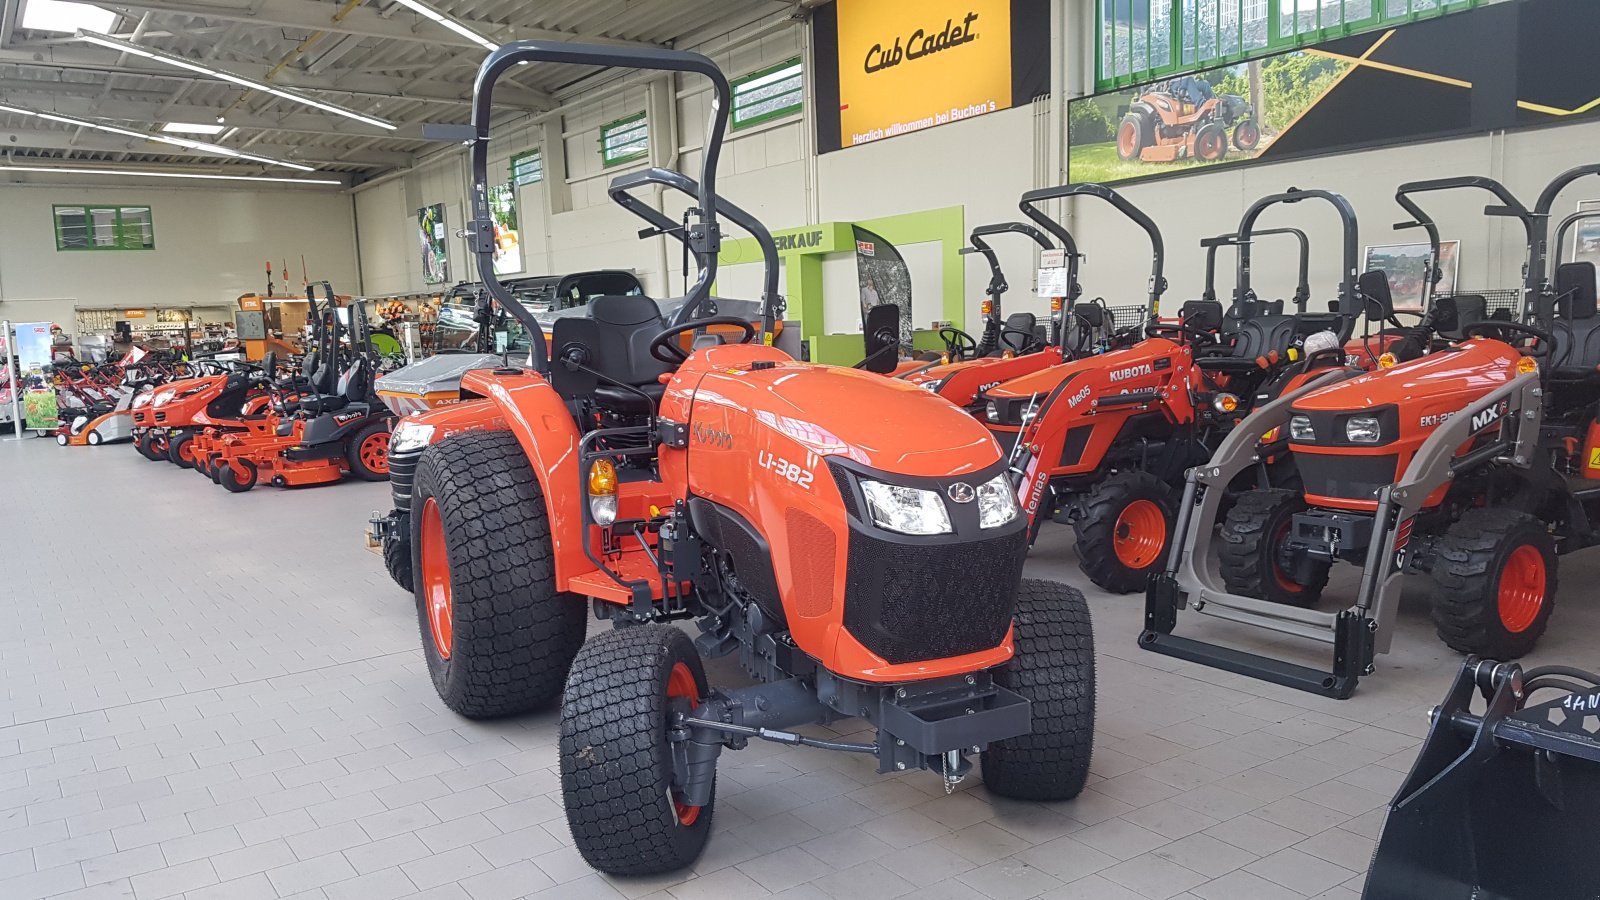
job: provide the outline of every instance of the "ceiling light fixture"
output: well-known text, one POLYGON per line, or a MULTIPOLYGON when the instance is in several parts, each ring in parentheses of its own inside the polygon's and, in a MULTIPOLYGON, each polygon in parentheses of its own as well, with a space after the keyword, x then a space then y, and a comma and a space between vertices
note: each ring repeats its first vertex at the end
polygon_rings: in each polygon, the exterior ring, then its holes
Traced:
POLYGON ((7 165, 0 167, 0 172, 20 172, 62 174, 145 177, 279 183, 310 185, 343 185, 343 181, 324 179, 309 179, 282 177, 226 175, 135 170, 7 165))
POLYGON ((185 58, 154 50, 102 34, 80 30, 75 37, 81 41, 128 53, 208 77, 233 83, 244 87, 390 131, 397 130, 398 126, 383 120, 364 115, 343 107, 317 100, 306 95, 280 88, 263 81, 242 76, 196 63, 185 58))
POLYGON ((142 132, 74 117, 20 107, 10 104, 0 104, 0 111, 26 116, 31 116, 68 125, 102 131, 138 139, 178 146, 210 154, 247 160, 309 172, 315 171, 315 167, 273 158, 246 153, 211 143, 142 132))
POLYGON ((71 34, 81 29, 104 32, 110 31, 118 19, 118 13, 89 4, 59 0, 29 0, 23 6, 20 23, 23 29, 71 34))
POLYGON ((222 132, 226 126, 218 124, 207 124, 172 122, 163 125, 161 130, 165 133, 179 133, 209 135, 216 135, 222 132))
POLYGON ((399 4, 415 11, 434 22, 478 44, 490 52, 497 50, 500 45, 483 36, 460 22, 448 17, 418 0, 394 0, 399 4))

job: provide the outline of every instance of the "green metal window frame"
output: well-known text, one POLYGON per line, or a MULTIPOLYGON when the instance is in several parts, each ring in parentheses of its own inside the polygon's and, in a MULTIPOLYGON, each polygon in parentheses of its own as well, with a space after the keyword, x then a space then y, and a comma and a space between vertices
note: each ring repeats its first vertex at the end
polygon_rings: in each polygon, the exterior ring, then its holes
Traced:
POLYGON ((1267 56, 1332 39, 1466 10, 1500 0, 1097 0, 1096 90, 1102 91, 1146 82, 1183 73, 1267 56))
POLYGON ((147 204, 119 204, 81 203, 81 204, 52 204, 52 225, 57 252, 72 252, 141 251, 156 249, 153 208, 147 204), (69 246, 64 238, 61 217, 61 210, 82 210, 85 245, 81 246, 69 246), (112 243, 108 245, 96 245, 91 229, 98 227, 92 224, 93 215, 99 210, 112 213, 112 243), (142 212, 144 217, 124 219, 124 214, 131 212, 142 212))
POLYGON ((803 59, 797 56, 783 62, 751 73, 731 82, 731 126, 734 131, 777 119, 798 114, 802 109, 804 100, 803 59), (753 115, 742 115, 748 106, 767 106, 775 103, 774 107, 753 115), (776 79, 771 77, 792 69, 794 75, 776 79), (792 78, 793 86, 784 86, 792 78))
POLYGON ((513 156, 509 162, 510 174, 510 179, 514 187, 521 187, 541 182, 544 177, 544 168, 542 158, 542 148, 536 148, 513 156), (519 173, 519 168, 524 162, 531 160, 538 164, 529 172, 519 173))
POLYGON ((607 167, 628 163, 647 157, 649 153, 649 134, 647 113, 641 112, 618 119, 601 126, 600 133, 600 146, 603 165, 607 167), (641 138, 616 141, 619 135, 625 135, 629 132, 642 130, 641 138), (635 149, 617 150, 615 146, 627 147, 636 140, 642 144, 635 149))

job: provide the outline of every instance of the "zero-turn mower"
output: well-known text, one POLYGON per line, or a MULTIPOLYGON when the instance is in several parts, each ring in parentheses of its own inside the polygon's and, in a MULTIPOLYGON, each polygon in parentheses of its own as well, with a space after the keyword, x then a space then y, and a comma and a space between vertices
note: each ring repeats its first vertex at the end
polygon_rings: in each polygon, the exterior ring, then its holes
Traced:
POLYGON ((1216 95, 1208 83, 1195 76, 1185 76, 1168 83, 1166 90, 1145 93, 1133 102, 1119 124, 1116 140, 1119 159, 1164 162, 1191 159, 1214 162, 1227 156, 1231 136, 1233 147, 1247 153, 1259 145, 1262 133, 1249 102, 1239 95, 1216 95))
POLYGON ((1125 349, 1062 364, 991 388, 985 394, 990 425, 1011 447, 1011 469, 1034 536, 1046 518, 1074 527, 1080 568, 1098 587, 1121 593, 1142 590, 1150 572, 1158 570, 1173 522, 1176 487, 1188 467, 1208 459, 1216 440, 1255 404, 1343 360, 1337 350, 1350 331, 1351 316, 1337 313, 1265 312, 1249 281, 1254 222, 1267 207, 1317 198, 1330 202, 1341 214, 1344 230, 1342 303, 1354 303, 1360 292, 1351 279, 1358 250, 1354 215, 1343 197, 1323 191, 1294 191, 1262 198, 1247 211, 1237 236, 1207 243, 1209 252, 1228 242, 1238 245, 1238 284, 1233 305, 1226 315, 1214 298, 1186 302, 1176 323, 1159 320, 1164 246, 1156 224, 1119 194, 1100 185, 1073 185, 1029 193, 1024 203, 1075 195, 1100 197, 1139 224, 1151 239, 1153 259, 1145 340, 1125 349), (1336 341, 1317 353, 1303 354, 1305 339, 1324 331, 1338 332, 1336 341))
MULTIPOLYGON (((560 773, 567 817, 578 852, 608 874, 641 875, 682 869, 698 857, 713 828, 717 757, 755 739, 872 756, 880 773, 931 770, 949 790, 980 761, 984 782, 996 794, 1032 800, 1070 799, 1085 783, 1092 740, 1094 673, 1088 610, 1080 593, 1064 585, 1021 578, 1028 537, 996 444, 973 417, 919 387, 865 371, 800 362, 766 344, 780 305, 776 245, 758 222, 753 232, 766 260, 761 321, 708 313, 722 228, 714 180, 729 110, 729 82, 711 60, 689 52, 526 41, 504 45, 486 58, 476 83, 471 129, 450 134, 471 143, 472 213, 467 235, 489 292, 533 335, 530 367, 465 373, 461 403, 406 418, 396 439, 424 442, 412 489, 410 522, 416 601, 427 670, 447 707, 472 718, 510 715, 560 702, 560 773), (596 297, 585 316, 556 321, 547 353, 541 324, 493 277, 488 161, 492 88, 503 74, 522 61, 698 73, 715 91, 694 208, 684 232, 699 268, 686 300, 665 320, 656 301, 638 296, 596 297), (854 717, 877 729, 871 741, 822 740, 794 729, 854 717), (736 657, 754 682, 740 687, 709 684, 701 658, 736 657), (585 642, 589 609, 615 627, 585 642), (473 416, 472 428, 434 440, 430 432, 473 416), (686 351, 680 339, 716 326, 738 334, 704 334, 686 351)), ((677 174, 650 168, 634 177, 672 187, 677 174)))
POLYGON ((141 394, 134 398, 131 408, 135 448, 152 461, 165 459, 185 468, 193 468, 193 440, 201 429, 240 430, 246 427, 246 418, 262 412, 267 406, 266 379, 258 366, 237 362, 226 363, 200 362, 187 366, 196 376, 172 381, 152 393, 141 394))
POLYGON ((1548 279, 1550 210, 1561 189, 1600 166, 1585 166, 1557 176, 1530 211, 1502 186, 1486 178, 1454 179, 1447 186, 1487 189, 1500 201, 1485 213, 1516 218, 1525 229, 1528 251, 1522 313, 1518 321, 1442 322, 1441 329, 1458 328, 1463 340, 1420 358, 1339 381, 1338 375, 1285 394, 1250 415, 1207 462, 1189 472, 1172 554, 1149 586, 1142 645, 1150 650, 1329 696, 1346 698, 1391 644, 1404 575, 1411 570, 1432 579, 1432 618, 1442 641, 1460 652, 1509 659, 1529 653, 1546 626, 1554 605, 1557 556, 1600 542, 1594 523, 1600 512, 1600 369, 1600 331, 1594 265, 1569 262, 1548 279), (1179 610, 1185 609, 1333 645, 1333 663, 1326 671, 1174 635, 1179 610), (1301 485, 1248 492, 1223 516, 1219 489, 1258 464, 1254 435, 1284 433, 1301 485), (1337 560, 1363 568, 1353 600, 1332 611, 1315 610, 1337 560), (1220 520, 1221 582, 1208 565, 1213 528, 1220 520))

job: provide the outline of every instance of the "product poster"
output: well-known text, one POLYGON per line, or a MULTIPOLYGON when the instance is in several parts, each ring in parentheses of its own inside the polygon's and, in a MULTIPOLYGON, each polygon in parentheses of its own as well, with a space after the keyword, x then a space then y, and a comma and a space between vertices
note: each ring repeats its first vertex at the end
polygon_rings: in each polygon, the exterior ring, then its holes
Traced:
MULTIPOLYGON (((1367 246, 1363 271, 1383 271, 1388 275, 1394 306, 1400 310, 1421 310, 1430 245, 1426 243, 1367 246)), ((1459 241, 1441 241, 1439 265, 1442 275, 1434 291, 1435 296, 1450 296, 1454 294, 1459 256, 1459 241)))
POLYGON ((499 276, 521 273, 524 269, 516 207, 516 193, 511 183, 489 187, 488 196, 489 206, 493 222, 495 246, 493 260, 494 275, 499 276))
POLYGON ((49 323, 19 323, 14 326, 16 334, 16 355, 21 371, 25 375, 42 373, 44 366, 52 361, 52 340, 49 323))
POLYGON ((27 428, 35 430, 55 430, 60 424, 56 391, 51 388, 27 390, 23 396, 24 421, 27 428))
POLYGON ((444 208, 442 204, 434 204, 418 210, 418 234, 424 282, 428 284, 439 284, 449 281, 449 272, 445 241, 446 231, 444 208))
POLYGON ((912 310, 912 298, 909 268, 896 248, 881 236, 858 226, 852 226, 856 243, 858 283, 860 294, 863 326, 872 309, 882 304, 892 304, 899 307, 900 341, 903 351, 911 351, 913 333, 911 316, 912 310))

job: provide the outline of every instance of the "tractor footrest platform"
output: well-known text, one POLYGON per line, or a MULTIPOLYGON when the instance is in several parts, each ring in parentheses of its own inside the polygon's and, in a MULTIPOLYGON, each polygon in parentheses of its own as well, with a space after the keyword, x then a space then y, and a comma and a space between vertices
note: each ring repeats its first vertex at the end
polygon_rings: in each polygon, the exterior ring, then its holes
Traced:
POLYGON ((981 696, 944 698, 934 697, 885 702, 882 706, 880 728, 920 752, 931 754, 967 749, 1027 734, 1032 729, 1031 705, 1027 699, 1012 691, 992 684, 990 690, 981 696))
POLYGON ((1357 676, 1336 674, 1264 656, 1174 635, 1145 630, 1138 640, 1142 648, 1168 656, 1198 663, 1222 670, 1337 699, 1348 699, 1356 688, 1357 676))

